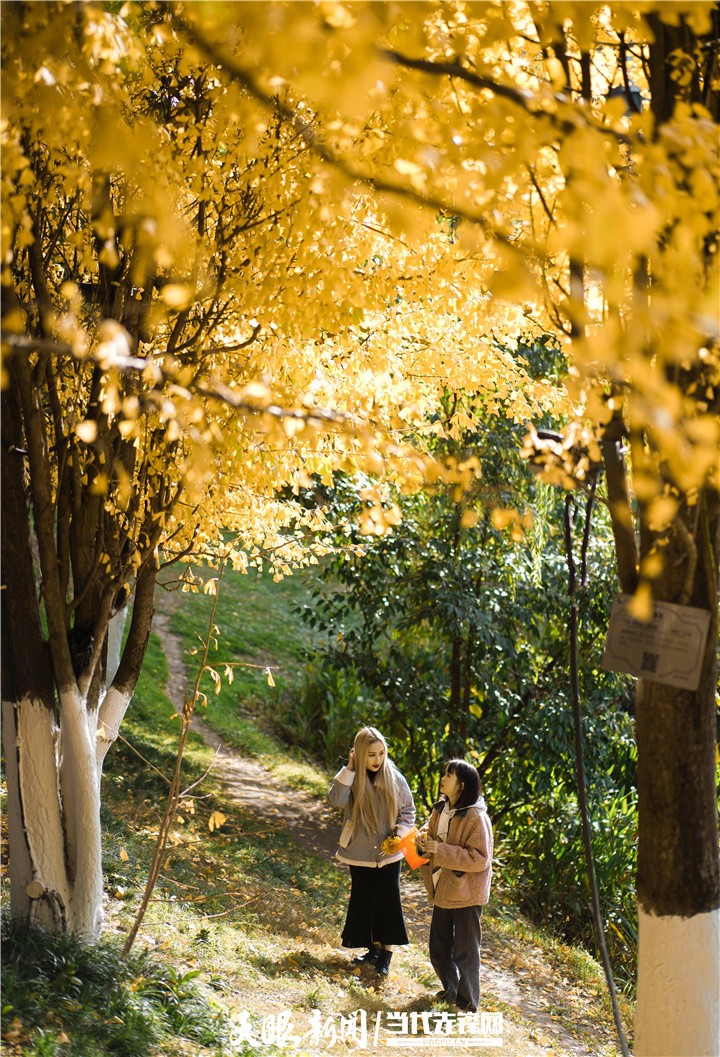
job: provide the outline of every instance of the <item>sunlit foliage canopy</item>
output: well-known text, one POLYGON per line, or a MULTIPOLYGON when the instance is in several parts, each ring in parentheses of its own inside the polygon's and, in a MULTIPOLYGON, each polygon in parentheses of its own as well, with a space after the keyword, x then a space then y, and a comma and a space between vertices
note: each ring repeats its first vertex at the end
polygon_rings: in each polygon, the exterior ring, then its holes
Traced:
MULTIPOLYGON (((26 375, 26 390, 41 394, 51 464, 49 489, 61 511, 72 495, 104 510, 107 522, 97 558, 116 585, 130 577, 160 542, 168 555, 205 554, 223 527, 238 541, 231 554, 238 565, 261 544, 283 568, 324 526, 322 510, 307 511, 293 502, 292 493, 339 468, 390 472, 416 487, 442 470, 417 452, 439 397, 456 387, 472 392, 485 413, 510 401, 517 421, 530 420, 552 404, 569 411, 571 406, 552 383, 531 379, 509 348, 529 328, 539 335, 548 325, 547 304, 509 306, 487 286, 503 258, 512 287, 527 275, 525 256, 513 249, 525 212, 496 224, 510 228, 497 245, 478 227, 443 209, 398 216, 398 204, 332 161, 320 141, 380 177, 388 168, 410 177, 419 194, 434 194, 433 180, 423 172, 416 137, 430 115, 415 114, 388 87, 368 92, 374 113, 364 121, 304 103, 298 93, 314 83, 304 78, 291 90, 272 66, 289 55, 281 40, 296 37, 301 70, 328 25, 324 11, 307 5, 118 5, 10 4, 5 13, 3 200, 4 324, 9 370, 26 375), (268 93, 267 102, 240 74, 250 64, 268 93), (256 36, 270 49, 264 58, 253 51, 256 36), (222 48, 210 43, 222 28, 222 48)), ((368 531, 382 531, 387 521, 378 492, 370 492, 368 531)), ((510 190, 499 173, 483 207, 494 213, 510 190)), ((354 76, 369 57, 370 35, 362 32, 355 42, 359 65, 337 75, 354 76)), ((442 128, 451 98, 442 89, 433 120, 442 128)), ((460 215, 475 180, 468 169, 467 186, 454 193, 460 215)), ((361 99, 359 86, 349 81, 339 103, 361 99)), ((471 480, 474 465, 447 472, 461 483, 471 480)), ((474 419, 466 404, 458 430, 474 419)))

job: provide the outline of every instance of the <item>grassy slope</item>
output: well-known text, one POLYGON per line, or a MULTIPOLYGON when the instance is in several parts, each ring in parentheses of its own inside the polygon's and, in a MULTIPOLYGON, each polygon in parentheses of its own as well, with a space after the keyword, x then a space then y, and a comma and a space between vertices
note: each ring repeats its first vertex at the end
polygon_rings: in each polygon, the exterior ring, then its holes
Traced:
MULTIPOLYGON (((257 1035, 264 1016, 291 1013, 296 1027, 306 1031, 312 1010, 321 1009, 323 1017, 357 1011, 426 1009, 437 984, 423 948, 411 947, 402 952, 389 981, 381 990, 348 974, 345 954, 337 948, 347 889, 346 873, 300 849, 278 826, 224 800, 211 776, 184 801, 161 877, 134 950, 149 951, 166 966, 166 990, 177 1007, 172 1037, 135 1052, 108 1043, 106 1048, 82 1048, 83 1018, 97 1018, 101 1013, 58 993, 53 1000, 53 1033, 35 1050, 29 1040, 39 1036, 27 1019, 20 1033, 27 1045, 7 1052, 57 1057, 90 1054, 214 1055, 246 1052, 239 1040, 223 1051, 220 1039, 202 1041, 193 1020, 193 987, 198 986, 209 1008, 237 1016, 250 1012, 257 1035), (208 821, 218 809, 226 815, 226 824, 211 832, 208 821)), ((109 939, 119 942, 127 932, 140 899, 169 775, 172 769, 179 724, 162 689, 168 674, 160 641, 153 635, 144 671, 119 744, 108 757, 104 786, 105 861, 109 939)), ((328 776, 307 761, 298 761, 257 725, 258 706, 272 701, 300 671, 301 635, 287 599, 300 589, 298 581, 273 582, 239 577, 223 586, 221 658, 280 665, 275 691, 251 669, 211 701, 206 716, 247 754, 259 756, 312 789, 325 790, 328 776)), ((497 950, 512 951, 513 971, 530 979, 537 970, 540 987, 548 964, 537 965, 542 946, 569 996, 553 1015, 567 1019, 583 1010, 596 1040, 594 1052, 615 1055, 599 969, 589 958, 538 936, 515 916, 498 891, 485 931, 497 950)), ((518 1057, 566 1057, 516 1008, 489 997, 487 1007, 505 1014, 505 1053, 518 1057)), ((206 596, 184 596, 175 623, 185 637, 191 672, 190 639, 203 628, 210 602, 206 596)), ((188 785, 203 776, 211 761, 210 752, 194 734, 187 749, 185 771, 188 785)), ((318 1047, 264 1045, 249 1052, 317 1054, 318 1047)), ((149 986, 141 970, 136 968, 130 991, 149 986)), ((416 881, 406 872, 406 885, 416 881)))
MULTIPOLYGON (((197 710, 228 743, 241 752, 256 758, 289 784, 324 797, 327 776, 312 765, 302 750, 278 743, 279 717, 284 699, 301 691, 303 672, 303 653, 309 634, 293 607, 305 599, 302 576, 287 577, 278 583, 251 570, 246 576, 230 572, 223 576, 218 589, 220 594, 215 621, 217 632, 208 660, 222 677, 219 692, 209 675, 204 676, 200 689, 207 697, 197 710), (225 673, 225 664, 233 665, 231 683, 225 673)), ((175 593, 173 597, 164 599, 164 604, 172 613, 172 628, 182 640, 184 664, 191 682, 197 670, 200 638, 206 635, 212 610, 213 597, 204 593, 175 593)), ((205 573, 206 579, 217 574, 205 573)))

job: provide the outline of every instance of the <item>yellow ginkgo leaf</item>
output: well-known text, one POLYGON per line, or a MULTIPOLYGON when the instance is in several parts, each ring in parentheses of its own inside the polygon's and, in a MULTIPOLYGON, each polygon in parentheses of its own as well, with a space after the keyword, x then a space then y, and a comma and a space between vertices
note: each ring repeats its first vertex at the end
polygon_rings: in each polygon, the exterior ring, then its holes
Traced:
POLYGON ((492 513, 492 524, 495 529, 501 530, 506 528, 516 520, 517 513, 514 509, 500 508, 495 508, 492 513))
POLYGON ((642 580, 628 604, 628 612, 637 620, 643 622, 648 622, 652 617, 654 609, 652 591, 650 584, 646 581, 642 580))
POLYGON ((208 825, 211 832, 212 832, 220 828, 227 820, 226 816, 220 811, 214 811, 211 815, 208 821, 208 825))

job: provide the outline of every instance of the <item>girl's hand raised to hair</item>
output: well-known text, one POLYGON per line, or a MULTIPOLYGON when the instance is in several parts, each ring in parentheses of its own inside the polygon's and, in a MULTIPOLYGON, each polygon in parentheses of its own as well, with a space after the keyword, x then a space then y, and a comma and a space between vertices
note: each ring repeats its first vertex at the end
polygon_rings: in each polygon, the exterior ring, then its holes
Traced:
POLYGON ((355 751, 352 747, 350 750, 348 762, 347 767, 350 771, 355 769, 355 759, 354 761, 355 751))

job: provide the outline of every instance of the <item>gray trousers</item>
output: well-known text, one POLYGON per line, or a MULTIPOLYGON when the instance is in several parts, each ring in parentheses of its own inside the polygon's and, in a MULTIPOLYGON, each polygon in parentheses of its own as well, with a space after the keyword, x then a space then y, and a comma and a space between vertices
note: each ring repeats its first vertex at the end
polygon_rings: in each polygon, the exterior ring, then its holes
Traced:
POLYGON ((429 942, 429 951, 431 963, 441 982, 448 1002, 456 1002, 460 1008, 477 1011, 479 1003, 480 975, 480 954, 482 935, 481 922, 482 906, 473 906, 451 909, 434 906, 432 915, 429 942))

